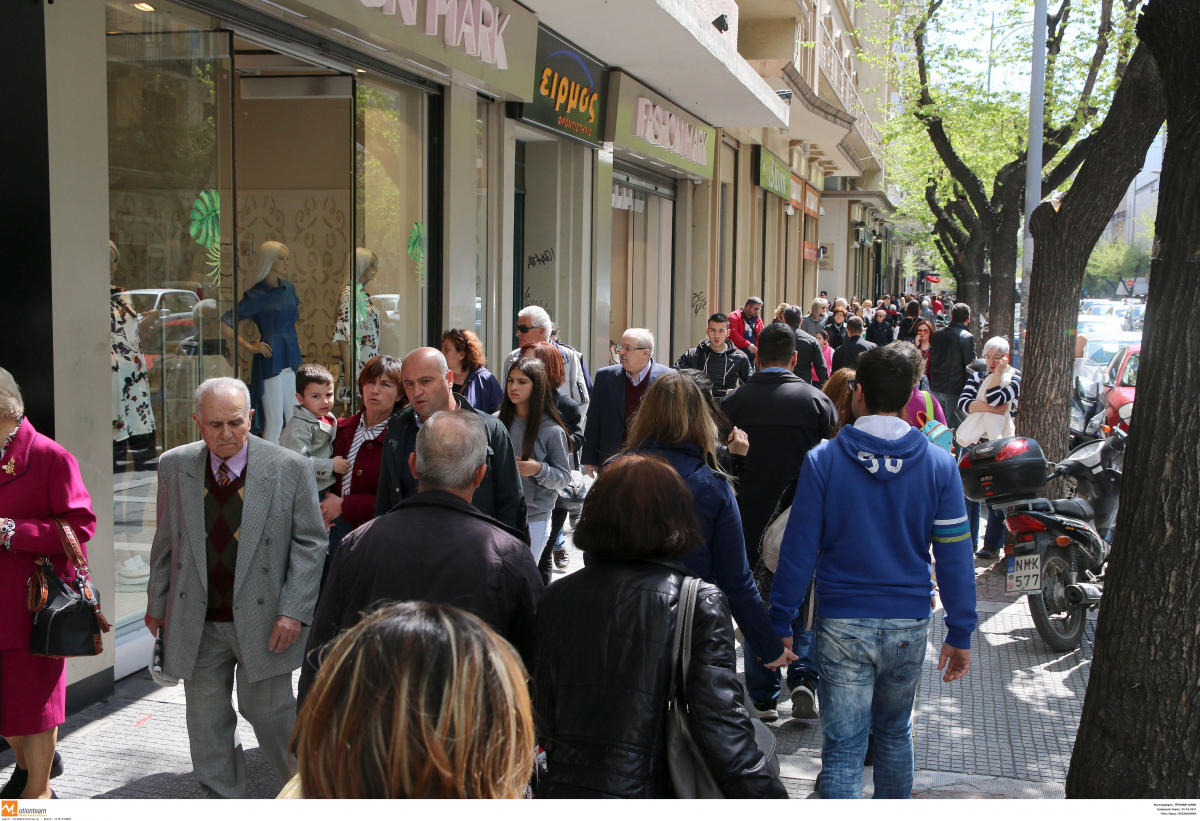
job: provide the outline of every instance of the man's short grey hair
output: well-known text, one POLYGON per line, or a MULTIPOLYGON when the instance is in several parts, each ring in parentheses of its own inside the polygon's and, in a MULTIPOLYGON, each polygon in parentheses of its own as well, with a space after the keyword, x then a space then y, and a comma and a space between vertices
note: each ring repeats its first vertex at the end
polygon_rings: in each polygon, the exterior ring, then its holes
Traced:
POLYGON ((518 321, 522 317, 529 317, 532 327, 544 329, 547 340, 552 332, 553 323, 547 311, 539 306, 533 305, 522 308, 518 315, 518 321))
POLYGON ((0 419, 19 419, 24 413, 24 405, 20 390, 13 376, 5 368, 0 367, 0 419))
POLYGON ((244 400, 244 406, 247 416, 251 410, 252 402, 249 390, 242 380, 231 377, 215 377, 206 380, 199 385, 194 392, 195 412, 197 416, 202 416, 202 406, 205 400, 210 396, 221 393, 236 393, 244 400))
POLYGON ((654 356, 655 339, 653 334, 650 330, 642 328, 627 328, 621 337, 632 336, 635 338, 637 347, 649 349, 651 356, 654 356))
POLYGON ((925 367, 924 358, 917 346, 910 342, 904 341, 896 341, 888 344, 886 347, 895 348, 905 355, 913 371, 913 387, 916 388, 925 372, 925 367))
POLYGON ((989 339, 984 345, 983 351, 985 354, 989 351, 993 350, 997 351, 1002 355, 1009 355, 1010 351, 1010 344, 1005 338, 997 336, 989 339))
POLYGON ((462 490, 471 486, 479 466, 485 464, 488 447, 486 428, 478 413, 472 409, 436 412, 424 423, 416 437, 416 460, 419 485, 428 490, 462 490))

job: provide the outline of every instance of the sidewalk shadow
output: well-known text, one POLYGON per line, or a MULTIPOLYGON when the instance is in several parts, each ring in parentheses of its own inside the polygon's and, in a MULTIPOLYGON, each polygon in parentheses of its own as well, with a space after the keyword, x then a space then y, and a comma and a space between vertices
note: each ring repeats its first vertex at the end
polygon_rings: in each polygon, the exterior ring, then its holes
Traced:
MULTIPOLYGON (((201 795, 200 788, 192 772, 162 772, 147 775, 104 793, 98 794, 93 798, 146 798, 199 799, 201 795)), ((247 787, 247 798, 258 799, 275 799, 283 785, 258 747, 245 750, 247 787)))

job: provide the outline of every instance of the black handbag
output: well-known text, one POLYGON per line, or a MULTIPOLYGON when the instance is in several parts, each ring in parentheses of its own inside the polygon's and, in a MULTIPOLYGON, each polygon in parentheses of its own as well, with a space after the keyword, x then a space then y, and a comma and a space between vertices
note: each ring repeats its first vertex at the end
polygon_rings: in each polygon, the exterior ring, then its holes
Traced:
POLYGON ((60 532, 63 551, 76 569, 74 588, 58 577, 49 556, 39 556, 35 561, 35 569, 27 584, 27 605, 33 621, 30 648, 31 655, 56 658, 100 655, 103 650, 102 633, 109 632, 111 626, 101 611, 98 594, 91 582, 89 568, 78 539, 69 524, 62 519, 54 518, 60 532))

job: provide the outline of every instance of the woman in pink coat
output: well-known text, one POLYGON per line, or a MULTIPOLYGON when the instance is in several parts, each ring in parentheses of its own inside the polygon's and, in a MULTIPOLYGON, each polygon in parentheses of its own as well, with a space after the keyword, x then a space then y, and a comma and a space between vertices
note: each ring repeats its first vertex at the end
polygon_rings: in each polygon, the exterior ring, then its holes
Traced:
POLYGON ((26 603, 26 586, 38 555, 50 556, 59 578, 74 580, 74 571, 62 549, 56 517, 66 520, 83 544, 94 535, 96 519, 75 458, 54 441, 36 432, 24 413, 20 391, 11 375, 0 367, 0 733, 16 753, 16 770, 0 793, 3 798, 54 798, 48 780, 63 769, 55 750, 58 726, 65 720, 65 661, 30 655, 31 619, 26 603))

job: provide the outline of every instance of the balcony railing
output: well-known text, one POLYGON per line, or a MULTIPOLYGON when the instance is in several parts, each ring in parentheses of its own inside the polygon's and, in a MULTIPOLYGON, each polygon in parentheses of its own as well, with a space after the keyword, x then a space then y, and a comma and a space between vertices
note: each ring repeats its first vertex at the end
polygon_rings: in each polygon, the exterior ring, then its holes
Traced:
POLYGON ((843 63, 840 50, 826 23, 823 19, 818 24, 821 38, 820 47, 820 63, 836 94, 843 104, 846 111, 856 118, 856 126, 877 162, 882 162, 881 140, 868 114, 849 71, 843 63))

